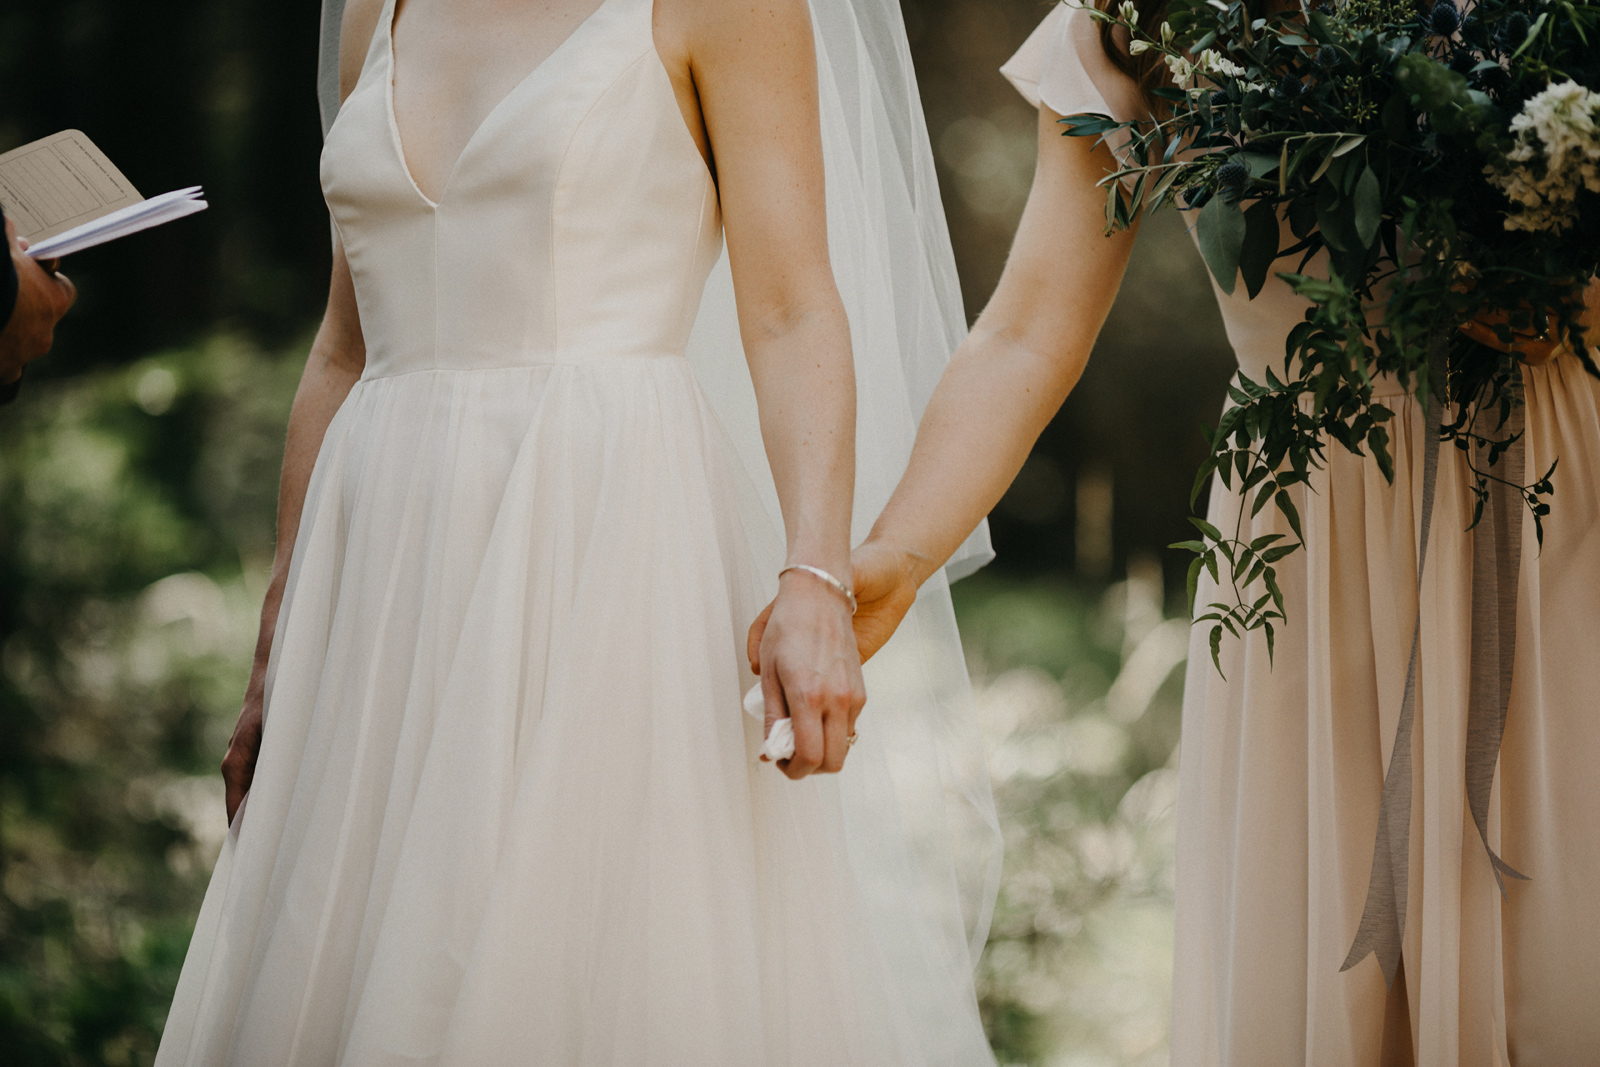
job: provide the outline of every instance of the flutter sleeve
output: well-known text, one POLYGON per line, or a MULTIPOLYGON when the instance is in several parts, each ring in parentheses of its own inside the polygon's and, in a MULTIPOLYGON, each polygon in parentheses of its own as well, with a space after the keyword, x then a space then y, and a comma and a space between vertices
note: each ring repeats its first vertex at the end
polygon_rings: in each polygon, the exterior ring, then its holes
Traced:
POLYGON ((1063 3, 1056 6, 1000 71, 1033 107, 1046 106, 1063 116, 1087 113, 1106 114, 1119 121, 1132 121, 1146 116, 1143 98, 1135 82, 1115 67, 1103 50, 1098 24, 1086 8, 1063 3))

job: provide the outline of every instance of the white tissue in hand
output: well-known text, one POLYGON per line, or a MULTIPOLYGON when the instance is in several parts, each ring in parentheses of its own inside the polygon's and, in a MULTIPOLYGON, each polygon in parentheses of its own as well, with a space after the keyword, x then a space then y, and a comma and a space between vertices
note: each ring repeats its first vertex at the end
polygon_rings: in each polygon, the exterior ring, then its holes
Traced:
POLYGON ((794 755, 795 742, 791 719, 786 717, 775 721, 762 747, 762 754, 772 761, 788 759, 794 755))
MULTIPOLYGON (((776 761, 791 758, 794 753, 794 737, 791 719, 785 717, 775 721, 763 744, 760 754, 771 760, 776 761)), ((761 686, 757 684, 748 691, 743 700, 743 708, 746 713, 759 720, 765 720, 765 706, 761 686)))

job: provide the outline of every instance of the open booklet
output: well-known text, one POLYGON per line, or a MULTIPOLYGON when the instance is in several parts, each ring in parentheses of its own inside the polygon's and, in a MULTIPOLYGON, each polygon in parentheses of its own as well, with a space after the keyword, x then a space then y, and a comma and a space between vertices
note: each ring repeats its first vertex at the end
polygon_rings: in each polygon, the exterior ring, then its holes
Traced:
POLYGON ((82 131, 66 130, 0 155, 0 205, 14 222, 19 236, 29 241, 28 255, 36 259, 54 259, 207 209, 198 186, 173 191, 146 200, 82 131))

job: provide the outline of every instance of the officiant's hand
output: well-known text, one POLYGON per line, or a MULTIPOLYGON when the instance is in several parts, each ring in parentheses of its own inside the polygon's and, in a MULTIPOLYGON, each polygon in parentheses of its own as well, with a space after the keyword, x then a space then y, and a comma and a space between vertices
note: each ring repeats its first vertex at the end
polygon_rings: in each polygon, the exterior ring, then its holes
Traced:
POLYGON ((857 717, 867 700, 849 612, 841 596, 822 582, 805 572, 790 572, 780 580, 780 592, 751 629, 749 650, 752 667, 761 675, 768 733, 774 722, 786 715, 792 720, 796 748, 792 758, 778 762, 778 767, 793 780, 816 772, 837 773, 843 766, 857 717))
POLYGON ((5 229, 8 250, 17 279, 17 298, 11 317, 0 332, 0 385, 15 382, 21 375, 26 364, 46 353, 53 342, 53 329, 76 300, 76 289, 68 279, 54 270, 55 263, 41 264, 26 255, 26 244, 17 237, 13 219, 6 218, 5 229))

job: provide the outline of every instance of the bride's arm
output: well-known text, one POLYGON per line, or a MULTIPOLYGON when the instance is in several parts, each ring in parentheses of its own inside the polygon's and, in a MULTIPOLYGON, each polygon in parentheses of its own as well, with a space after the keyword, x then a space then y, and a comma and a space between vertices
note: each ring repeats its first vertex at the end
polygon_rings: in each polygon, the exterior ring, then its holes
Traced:
POLYGON ((1062 137, 1058 113, 1040 108, 1038 163, 1030 195, 1007 263, 995 293, 966 340, 955 353, 923 416, 907 471, 869 535, 856 552, 856 587, 862 603, 855 624, 864 660, 883 645, 911 605, 921 584, 945 563, 1011 484, 1037 439, 1078 380, 1120 286, 1134 239, 1133 231, 1104 235, 1105 190, 1096 184, 1115 166, 1109 150, 1091 138, 1062 137))
MULTIPOLYGON (((853 497, 855 394, 849 330, 828 257, 816 61, 807 0, 664 0, 656 6, 657 41, 688 115, 698 113, 717 180, 742 335, 759 405, 762 431, 784 514, 790 563, 811 565, 848 580, 850 511, 853 497)), ((855 717, 866 699, 844 598, 813 575, 793 571, 784 577, 765 638, 762 680, 769 722, 787 712, 793 720, 797 751, 783 768, 791 777, 841 768, 855 717)))
MULTIPOLYGON (((324 319, 314 340, 291 408, 280 480, 274 561, 263 605, 252 669, 239 716, 222 764, 227 814, 230 826, 251 784, 261 739, 265 675, 309 479, 329 423, 364 370, 366 353, 348 261, 342 244, 335 235, 329 297, 324 319)), ((348 0, 344 8, 340 36, 340 100, 346 99, 353 90, 383 6, 383 0, 348 0)))
POLYGON ((336 245, 327 311, 312 346, 292 405, 282 468, 276 531, 277 541, 270 581, 264 601, 253 666, 241 712, 222 765, 229 825, 251 784, 261 735, 265 673, 309 479, 328 426, 365 367, 365 349, 350 272, 341 243, 336 245))

